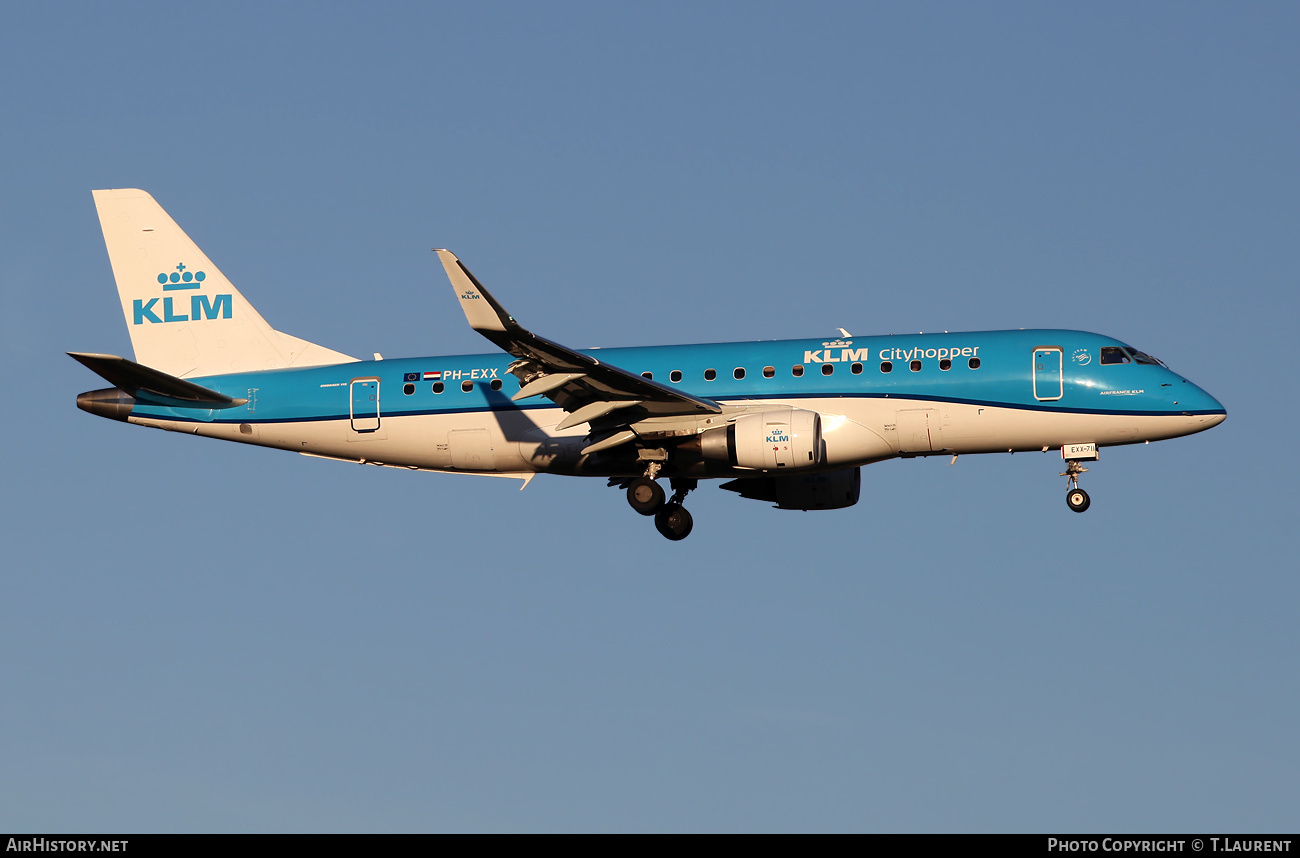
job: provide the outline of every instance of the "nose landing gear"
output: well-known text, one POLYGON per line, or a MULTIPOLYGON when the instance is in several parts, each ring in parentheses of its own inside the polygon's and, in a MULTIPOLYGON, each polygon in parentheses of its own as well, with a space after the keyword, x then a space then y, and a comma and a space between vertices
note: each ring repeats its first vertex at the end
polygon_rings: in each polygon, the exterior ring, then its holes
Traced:
POLYGON ((1090 505, 1090 498, 1086 491, 1082 490, 1078 484, 1078 476, 1089 469, 1082 467, 1080 460, 1067 460, 1067 470, 1059 475, 1067 477, 1069 486, 1066 497, 1067 504, 1072 511, 1079 513, 1086 511, 1090 505))

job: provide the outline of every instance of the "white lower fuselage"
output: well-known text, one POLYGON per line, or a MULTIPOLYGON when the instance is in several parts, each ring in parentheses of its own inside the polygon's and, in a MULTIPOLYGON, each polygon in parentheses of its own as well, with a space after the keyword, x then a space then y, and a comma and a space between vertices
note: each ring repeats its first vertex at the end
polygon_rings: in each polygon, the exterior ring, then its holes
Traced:
MULTIPOLYGON (((599 476, 636 476, 637 467, 612 464, 609 457, 582 457, 588 429, 584 424, 558 433, 553 429, 566 414, 559 407, 384 417, 377 429, 358 433, 347 419, 257 423, 207 423, 129 416, 129 422, 178 432, 288 450, 315 456, 421 470, 504 475, 547 473, 599 476)), ((824 457, 816 470, 829 470, 862 465, 898 456, 977 454, 1048 449, 1078 442, 1109 446, 1175 438, 1207 429, 1222 421, 1223 415, 1135 415, 1039 411, 1010 407, 907 399, 834 397, 825 399, 757 400, 730 405, 760 411, 787 404, 821 413, 824 457)), ((754 473, 741 469, 712 470, 700 476, 746 476, 754 473)))

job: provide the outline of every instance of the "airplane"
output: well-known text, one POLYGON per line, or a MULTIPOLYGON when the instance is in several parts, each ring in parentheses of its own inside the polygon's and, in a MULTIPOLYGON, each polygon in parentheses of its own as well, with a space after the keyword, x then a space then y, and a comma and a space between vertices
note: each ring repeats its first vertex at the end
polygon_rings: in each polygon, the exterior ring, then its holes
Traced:
POLYGON ((118 189, 92 192, 136 360, 99 353, 67 353, 114 386, 79 394, 76 405, 91 414, 137 425, 287 450, 315 457, 414 470, 509 477, 528 483, 537 473, 605 478, 669 540, 684 540, 694 525, 683 501, 702 479, 726 479, 721 488, 787 511, 849 508, 860 500, 861 466, 893 458, 1061 450, 1069 509, 1081 513, 1091 505, 1078 480, 1103 447, 1136 444, 1199 433, 1224 421, 1227 412, 1215 398, 1147 353, 1104 335, 1072 330, 1020 330, 857 337, 842 329, 832 338, 626 348, 572 349, 527 331, 448 249, 435 250, 470 326, 500 350, 490 354, 361 360, 273 329, 148 192, 118 189))

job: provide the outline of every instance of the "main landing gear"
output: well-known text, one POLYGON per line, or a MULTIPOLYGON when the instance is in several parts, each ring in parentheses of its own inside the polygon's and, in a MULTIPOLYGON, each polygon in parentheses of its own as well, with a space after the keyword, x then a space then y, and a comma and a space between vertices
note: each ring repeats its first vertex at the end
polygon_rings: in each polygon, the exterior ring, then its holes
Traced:
POLYGON ((1066 497, 1067 504, 1072 511, 1079 513, 1086 511, 1090 505, 1090 498, 1086 491, 1082 490, 1078 484, 1078 476, 1087 471, 1078 460, 1067 460, 1067 470, 1059 475, 1067 477, 1069 486, 1066 497))
POLYGON ((666 500, 664 489, 657 482, 655 478, 659 470, 658 463, 651 462, 645 475, 625 482, 628 504, 641 515, 654 516, 656 529, 665 537, 674 541, 685 539, 693 530, 693 518, 683 505, 684 500, 688 493, 698 486, 697 480, 673 478, 669 481, 674 494, 666 500))
POLYGON ((693 518, 687 509, 678 501, 671 501, 664 504, 655 515, 655 527, 666 538, 673 541, 679 541, 686 538, 691 532, 693 528, 693 518))
POLYGON ((630 506, 637 512, 643 515, 654 515, 665 502, 665 493, 663 489, 655 480, 648 477, 639 477, 630 481, 627 488, 627 499, 630 506))

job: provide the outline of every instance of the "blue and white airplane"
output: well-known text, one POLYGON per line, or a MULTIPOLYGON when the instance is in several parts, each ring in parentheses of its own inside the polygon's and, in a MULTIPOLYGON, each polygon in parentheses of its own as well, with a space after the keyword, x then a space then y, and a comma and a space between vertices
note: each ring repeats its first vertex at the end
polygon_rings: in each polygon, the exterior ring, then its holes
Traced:
POLYGON ((364 361, 274 330, 152 197, 140 189, 93 192, 136 361, 105 354, 69 353, 114 386, 78 395, 77 406, 93 414, 139 425, 367 464, 532 480, 537 473, 601 477, 626 490, 627 502, 670 540, 685 539, 693 525, 682 501, 701 479, 728 479, 721 488, 788 510, 825 510, 853 506, 860 497, 860 466, 895 457, 1062 450, 1069 508, 1082 513, 1091 503, 1077 478, 1102 447, 1167 439, 1207 430, 1225 420, 1226 409, 1214 398, 1149 355, 1104 335, 1068 330, 1029 330, 856 337, 841 329, 835 338, 575 351, 532 333, 518 323, 449 250, 436 250, 468 322, 502 353, 364 361))

